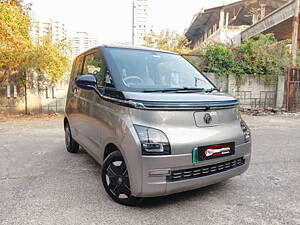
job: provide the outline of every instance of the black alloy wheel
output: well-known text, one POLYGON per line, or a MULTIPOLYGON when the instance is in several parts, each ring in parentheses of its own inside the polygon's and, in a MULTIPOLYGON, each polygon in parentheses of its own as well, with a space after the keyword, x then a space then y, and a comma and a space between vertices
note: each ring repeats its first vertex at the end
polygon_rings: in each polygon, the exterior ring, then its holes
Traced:
POLYGON ((139 204, 142 200, 142 198, 138 198, 131 195, 130 184, 129 180, 128 171, 124 159, 119 151, 115 151, 108 156, 104 162, 102 170, 102 181, 105 189, 109 196, 115 201, 121 204, 131 206, 135 206, 139 204))

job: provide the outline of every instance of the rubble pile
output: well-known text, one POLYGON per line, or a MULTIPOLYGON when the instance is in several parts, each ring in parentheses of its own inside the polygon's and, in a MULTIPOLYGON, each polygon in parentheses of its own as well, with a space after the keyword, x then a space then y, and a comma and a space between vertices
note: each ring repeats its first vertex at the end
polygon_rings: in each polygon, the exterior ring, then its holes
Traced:
POLYGON ((266 108, 255 108, 257 109, 249 108, 240 108, 240 111, 245 114, 255 116, 259 116, 276 115, 289 114, 293 114, 297 115, 300 113, 287 113, 285 108, 279 108, 281 109, 268 107, 266 108))

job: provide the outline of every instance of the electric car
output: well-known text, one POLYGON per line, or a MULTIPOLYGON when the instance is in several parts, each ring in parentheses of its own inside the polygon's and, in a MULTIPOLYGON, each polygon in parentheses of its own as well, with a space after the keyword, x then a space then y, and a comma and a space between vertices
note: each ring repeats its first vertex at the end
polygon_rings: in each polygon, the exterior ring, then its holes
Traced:
POLYGON ((229 94, 223 93, 203 74, 199 71, 183 57, 175 53, 154 49, 131 47, 120 47, 103 45, 87 51, 77 57, 74 61, 70 78, 65 109, 64 125, 65 133, 65 143, 68 152, 76 153, 81 145, 101 166, 101 175, 104 188, 110 197, 116 202, 126 205, 138 205, 143 198, 167 195, 194 189, 220 182, 243 173, 249 166, 251 154, 251 134, 249 128, 241 118, 238 108, 239 103, 237 99, 229 94))

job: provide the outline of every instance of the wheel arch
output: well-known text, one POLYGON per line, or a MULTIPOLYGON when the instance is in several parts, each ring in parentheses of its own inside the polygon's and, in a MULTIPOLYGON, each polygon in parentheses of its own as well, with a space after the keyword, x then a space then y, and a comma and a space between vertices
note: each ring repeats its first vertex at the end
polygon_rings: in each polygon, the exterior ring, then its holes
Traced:
POLYGON ((106 156, 115 150, 119 151, 122 155, 127 167, 128 171, 131 188, 134 195, 139 196, 142 190, 142 168, 141 155, 140 144, 136 142, 134 136, 132 136, 132 132, 127 132, 125 136, 118 140, 122 140, 120 144, 116 138, 109 137, 103 141, 103 151, 102 151, 99 159, 103 162, 99 163, 103 165, 106 156), (114 147, 115 149, 111 148, 114 147), (136 178, 139 177, 139 179, 136 178))
POLYGON ((108 155, 115 151, 119 151, 120 153, 120 149, 113 143, 112 142, 108 143, 105 147, 102 159, 104 161, 107 157, 108 155))

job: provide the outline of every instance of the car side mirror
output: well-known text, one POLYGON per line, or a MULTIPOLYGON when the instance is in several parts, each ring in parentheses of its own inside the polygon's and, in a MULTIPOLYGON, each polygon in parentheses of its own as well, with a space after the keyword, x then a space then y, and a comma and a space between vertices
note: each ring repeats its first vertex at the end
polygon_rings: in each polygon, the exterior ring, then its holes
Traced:
POLYGON ((75 80, 76 85, 80 88, 83 89, 90 90, 94 90, 96 87, 97 83, 96 78, 92 75, 82 75, 78 77, 75 80))

